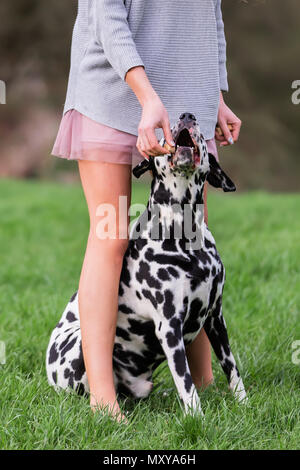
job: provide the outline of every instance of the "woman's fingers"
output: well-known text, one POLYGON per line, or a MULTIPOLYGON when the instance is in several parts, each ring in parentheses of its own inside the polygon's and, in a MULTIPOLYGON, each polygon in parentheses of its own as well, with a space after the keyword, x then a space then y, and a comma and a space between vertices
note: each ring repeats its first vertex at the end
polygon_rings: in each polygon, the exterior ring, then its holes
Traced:
POLYGON ((233 128, 232 130, 232 134, 234 142, 236 142, 238 140, 242 123, 240 119, 235 120, 237 121, 231 123, 233 128))
POLYGON ((170 152, 162 147, 159 143, 155 134, 155 128, 162 128, 164 133, 165 139, 171 148, 175 145, 173 141, 167 112, 161 100, 157 97, 157 99, 145 101, 141 119, 138 130, 138 136, 137 147, 139 151, 143 156, 147 155, 157 156, 167 154, 170 152))
POLYGON ((141 143, 141 139, 139 135, 137 141, 136 146, 139 152, 142 156, 148 160, 149 159, 149 155, 147 155, 147 154, 143 149, 142 151, 142 147, 145 148, 144 144, 141 143))
POLYGON ((159 144, 153 128, 148 128, 147 130, 146 128, 146 133, 147 139, 149 143, 149 149, 154 155, 155 156, 163 155, 168 153, 168 151, 161 146, 159 144))
POLYGON ((223 120, 221 120, 220 122, 219 120, 219 125, 223 134, 223 138, 221 142, 221 145, 226 145, 231 144, 231 146, 234 142, 233 137, 229 129, 227 122, 223 120))
POLYGON ((154 130, 150 128, 145 129, 139 128, 139 135, 137 143, 137 147, 140 153, 144 156, 146 155, 157 156, 170 153, 158 143, 154 130))
POLYGON ((169 146, 173 147, 175 146, 175 142, 173 140, 172 132, 171 132, 169 120, 167 119, 165 119, 162 126, 164 134, 166 141, 169 145, 169 146))
POLYGON ((141 143, 141 147, 144 152, 148 155, 155 156, 155 154, 152 149, 148 138, 147 134, 144 129, 140 129, 139 132, 141 143))
POLYGON ((222 92, 220 95, 220 101, 218 113, 218 125, 216 129, 215 137, 217 141, 219 141, 221 146, 231 145, 238 140, 241 127, 241 121, 231 110, 225 103, 223 99, 222 92), (217 130, 219 126, 220 130, 217 130))
POLYGON ((219 122, 219 126, 216 128, 215 139, 220 142, 221 147, 222 146, 231 145, 238 140, 242 123, 237 117, 237 119, 229 123, 227 123, 223 121, 219 122))

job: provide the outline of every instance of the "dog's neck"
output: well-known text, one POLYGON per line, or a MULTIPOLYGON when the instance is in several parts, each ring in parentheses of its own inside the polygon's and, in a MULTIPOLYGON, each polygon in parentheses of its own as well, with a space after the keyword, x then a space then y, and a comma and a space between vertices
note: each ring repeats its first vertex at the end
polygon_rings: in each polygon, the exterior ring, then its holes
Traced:
POLYGON ((194 234, 204 228, 203 227, 204 210, 203 199, 204 183, 205 179, 199 172, 195 172, 189 177, 182 176, 169 171, 163 175, 155 175, 152 181, 150 197, 147 204, 148 220, 152 220, 151 226, 158 223, 159 227, 159 232, 162 233, 162 226, 171 231, 171 235, 176 230, 175 226, 182 229, 183 238, 186 240, 193 238, 194 234))
POLYGON ((199 172, 194 172, 191 176, 187 177, 169 171, 164 177, 158 175, 153 178, 151 186, 151 191, 148 206, 156 204, 167 206, 178 204, 182 207, 187 204, 193 207, 197 204, 203 204, 203 199, 204 179, 199 172))

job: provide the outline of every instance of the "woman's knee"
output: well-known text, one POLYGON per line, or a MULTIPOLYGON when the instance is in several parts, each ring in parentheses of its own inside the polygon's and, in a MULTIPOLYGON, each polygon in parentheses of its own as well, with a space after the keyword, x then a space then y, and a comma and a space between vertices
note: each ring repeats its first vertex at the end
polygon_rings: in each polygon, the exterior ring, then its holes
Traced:
POLYGON ((128 238, 117 238, 119 237, 111 238, 99 238, 94 230, 90 230, 89 236, 89 240, 88 244, 94 246, 101 256, 109 257, 114 263, 123 263, 123 258, 128 246, 128 242, 129 242, 128 238))

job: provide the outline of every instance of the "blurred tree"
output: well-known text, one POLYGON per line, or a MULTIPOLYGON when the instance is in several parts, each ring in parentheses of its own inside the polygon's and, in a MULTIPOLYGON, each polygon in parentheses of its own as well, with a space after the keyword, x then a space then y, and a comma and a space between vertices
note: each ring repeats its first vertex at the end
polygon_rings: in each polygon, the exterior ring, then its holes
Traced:
MULTIPOLYGON (((299 119, 300 106, 291 104, 292 81, 300 78, 298 63, 300 52, 299 30, 300 0, 223 0, 223 11, 228 48, 227 53, 230 90, 225 99, 243 121, 243 129, 239 144, 222 151, 222 160, 241 188, 262 188, 276 190, 299 190, 298 176, 300 163, 298 157, 299 119)), ((6 80, 8 93, 7 105, 0 107, 0 137, 1 141, 0 170, 1 174, 12 174, 28 176, 38 176, 49 171, 49 166, 71 168, 69 163, 43 157, 43 153, 48 153, 56 132, 65 97, 69 67, 71 36, 77 8, 77 0, 50 0, 14 0, 14 2, 0 2, 1 27, 0 32, 0 79, 6 80), (20 151, 16 141, 22 146, 24 163, 18 170, 10 162, 21 160, 14 154, 20 151), (43 131, 44 141, 37 144, 36 127, 38 121, 43 131), (31 162, 28 166, 25 159, 31 162)))

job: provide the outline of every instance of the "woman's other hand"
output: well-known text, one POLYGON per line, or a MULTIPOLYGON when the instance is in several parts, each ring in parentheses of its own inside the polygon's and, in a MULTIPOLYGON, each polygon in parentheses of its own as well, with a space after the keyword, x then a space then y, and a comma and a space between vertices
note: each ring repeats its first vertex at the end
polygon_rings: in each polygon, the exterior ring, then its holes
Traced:
POLYGON ((233 113, 229 107, 225 104, 222 93, 220 93, 220 101, 218 113, 218 125, 222 132, 221 134, 216 131, 215 135, 215 139, 220 142, 220 146, 232 145, 238 140, 241 127, 242 123, 240 119, 233 113))

